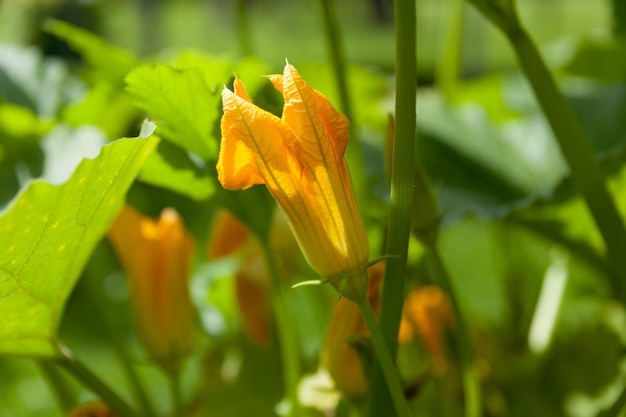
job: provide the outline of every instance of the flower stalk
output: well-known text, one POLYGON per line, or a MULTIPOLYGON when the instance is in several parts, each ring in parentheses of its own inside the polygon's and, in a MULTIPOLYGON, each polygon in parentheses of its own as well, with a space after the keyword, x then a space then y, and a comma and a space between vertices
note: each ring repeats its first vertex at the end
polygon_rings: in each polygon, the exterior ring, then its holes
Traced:
MULTIPOLYGON (((402 313, 409 237, 411 222, 411 211, 413 200, 413 178, 415 167, 417 66, 416 61, 416 15, 415 0, 396 0, 394 10, 396 26, 396 97, 394 138, 392 152, 391 183, 391 198, 386 253, 398 256, 389 258, 386 264, 385 276, 388 277, 383 288, 380 321, 382 336, 391 358, 395 358, 398 345, 397 337, 402 313)), ((372 381, 372 400, 369 413, 373 416, 389 415, 390 394, 386 386, 382 369, 375 365, 372 381)))

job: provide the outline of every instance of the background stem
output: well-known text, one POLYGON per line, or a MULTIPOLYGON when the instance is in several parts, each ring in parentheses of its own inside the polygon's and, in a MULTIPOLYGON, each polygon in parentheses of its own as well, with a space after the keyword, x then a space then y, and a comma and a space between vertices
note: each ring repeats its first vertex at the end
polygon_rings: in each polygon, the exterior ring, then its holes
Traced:
MULTIPOLYGON (((392 152, 391 183, 391 197, 386 254, 395 256, 388 259, 386 263, 384 286, 382 294, 380 322, 383 338, 388 347, 391 358, 395 358, 397 351, 397 338, 404 300, 404 288, 413 196, 413 178, 415 163, 417 71, 416 66, 416 15, 415 0, 396 0, 394 13, 396 25, 396 99, 394 140, 392 152)), ((386 386, 380 365, 375 364, 372 379, 372 397, 370 409, 370 416, 390 416, 391 396, 386 386)))
POLYGON ((403 387, 394 362, 384 341, 382 332, 367 298, 357 301, 358 307, 370 333, 375 352, 386 382, 397 413, 401 417, 409 417, 412 415, 406 399, 404 393, 403 387))
POLYGON ((139 417, 128 404, 96 375, 82 364, 66 347, 61 349, 62 353, 60 357, 55 359, 60 365, 72 374, 87 388, 99 397, 110 409, 115 414, 119 417, 139 417))
POLYGON ((77 404, 73 394, 68 386, 67 382, 54 364, 45 360, 38 360, 37 362, 38 366, 55 398, 63 415, 68 414, 71 409, 77 404))
POLYGON ((459 75, 461 65, 461 48, 464 18, 465 2, 462 0, 452 0, 448 2, 448 12, 449 16, 447 21, 445 37, 442 57, 438 60, 438 64, 436 68, 436 84, 449 101, 454 93, 459 75))
POLYGON ((430 251, 436 271, 436 275, 440 285, 447 294, 453 309, 454 319, 454 333, 460 356, 462 380, 464 391, 465 416, 470 417, 478 417, 482 416, 482 402, 481 387, 475 365, 475 359, 471 341, 453 286, 438 250, 435 245, 430 251))
POLYGON ((181 390, 180 379, 180 373, 175 371, 173 372, 169 372, 167 373, 170 391, 172 406, 172 417, 183 417, 183 403, 181 390))
POLYGON ((276 323, 277 331, 277 335, 280 345, 281 356, 283 368, 283 380, 287 397, 289 401, 289 416, 296 417, 303 415, 298 398, 298 386, 301 374, 301 366, 300 362, 298 341, 294 326, 291 317, 292 317, 285 299, 280 277, 275 258, 269 245, 267 242, 261 242, 271 281, 271 297, 273 312, 276 323))
MULTIPOLYGON (((350 122, 351 136, 353 139, 357 137, 354 127, 355 123, 350 96, 347 71, 346 57, 341 35, 336 11, 333 0, 319 0, 320 5, 322 12, 322 18, 324 25, 328 51, 333 69, 340 101, 340 109, 350 122)), ((357 198, 361 198, 366 192, 364 160, 362 149, 358 141, 352 140, 346 151, 348 160, 350 161, 350 167, 352 174, 353 185, 357 194, 357 198)))

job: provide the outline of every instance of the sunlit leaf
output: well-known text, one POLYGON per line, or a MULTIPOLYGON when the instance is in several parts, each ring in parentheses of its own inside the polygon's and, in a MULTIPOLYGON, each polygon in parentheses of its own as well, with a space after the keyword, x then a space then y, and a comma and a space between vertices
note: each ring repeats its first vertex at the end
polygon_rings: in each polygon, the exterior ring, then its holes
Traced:
POLYGON ((0 217, 0 239, 3 243, 0 252, 0 353, 43 356, 54 356, 58 350, 55 334, 66 301, 93 249, 105 233, 124 201, 124 196, 138 172, 142 164, 157 142, 156 137, 150 137, 152 129, 148 129, 137 139, 124 139, 103 147, 98 158, 83 161, 68 181, 59 187, 40 181, 34 181, 20 194, 0 217))
POLYGON ((208 89, 200 72, 195 69, 188 69, 178 70, 166 65, 147 65, 135 69, 126 77, 127 89, 134 98, 136 104, 156 119, 158 127, 158 133, 166 139, 188 151, 208 160, 217 160, 218 140, 215 136, 216 124, 220 115, 220 108, 221 96, 215 92, 208 89))

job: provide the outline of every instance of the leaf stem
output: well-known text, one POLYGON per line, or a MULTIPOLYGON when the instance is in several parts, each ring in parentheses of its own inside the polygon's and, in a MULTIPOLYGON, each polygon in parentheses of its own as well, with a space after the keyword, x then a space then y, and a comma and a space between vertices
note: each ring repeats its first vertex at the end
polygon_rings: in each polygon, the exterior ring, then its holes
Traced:
POLYGON ((54 364, 47 360, 38 360, 37 363, 43 376, 55 397, 60 409, 65 416, 72 409, 76 403, 75 399, 67 383, 67 382, 54 364))
POLYGON ((249 56, 253 54, 252 38, 250 32, 250 27, 247 8, 245 0, 236 0, 234 3, 235 10, 237 18, 238 28, 237 32, 238 34, 239 45, 243 56, 249 56))
POLYGON ((139 417, 128 404, 125 400, 124 400, 107 385, 95 374, 82 364, 72 353, 67 347, 61 347, 61 357, 55 358, 58 364, 75 376, 84 386, 100 397, 100 399, 106 403, 113 413, 120 417, 139 417))
MULTIPOLYGON (((382 296, 380 320, 383 339, 387 345, 389 354, 395 359, 397 351, 397 338, 403 305, 407 258, 413 196, 413 178, 415 165, 416 115, 416 97, 417 81, 416 58, 416 0, 396 0, 394 10, 396 26, 396 99, 394 140, 392 152, 390 208, 386 254, 398 256, 389 258, 386 263, 385 280, 382 296)), ((372 380, 372 400, 369 415, 376 416, 389 415, 390 394, 385 385, 380 367, 375 364, 372 380)))
POLYGON ((482 399, 480 382, 476 371, 474 354, 468 330, 465 323, 453 286, 436 245, 432 247, 430 252, 435 265, 437 278, 441 286, 447 294, 450 300, 453 310, 454 316, 455 330, 454 334, 459 350, 461 366, 462 380, 465 398, 465 417, 478 417, 482 416, 482 399))
POLYGON ((289 415, 293 417, 301 416, 302 412, 298 398, 298 386, 301 373, 301 366, 300 362, 298 341, 294 329, 291 313, 288 308, 284 295, 279 272, 274 255, 268 242, 261 241, 261 244, 271 280, 271 298, 274 316, 276 323, 279 342, 280 346, 283 369, 283 377, 287 398, 289 402, 289 415))
POLYGON ((369 331, 376 355, 384 376, 398 416, 403 417, 408 417, 412 416, 409 406, 407 402, 398 372, 383 336, 383 335, 367 297, 356 302, 369 331))

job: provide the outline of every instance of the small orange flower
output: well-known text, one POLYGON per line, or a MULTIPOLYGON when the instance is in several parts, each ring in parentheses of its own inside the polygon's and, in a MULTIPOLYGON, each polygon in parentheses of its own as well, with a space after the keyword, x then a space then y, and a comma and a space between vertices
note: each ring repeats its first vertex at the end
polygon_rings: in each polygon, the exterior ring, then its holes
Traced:
MULTIPOLYGON (((364 373, 358 353, 347 341, 352 335, 369 337, 369 332, 356 305, 348 300, 342 298, 337 302, 332 314, 323 354, 323 361, 337 388, 350 398, 364 398, 368 393, 367 377, 364 373)), ((446 367, 445 328, 453 324, 452 310, 446 294, 436 286, 431 285, 410 292, 405 300, 404 311, 399 330, 398 341, 404 345, 409 344, 418 333, 433 361, 433 369, 436 374, 442 372, 446 367)), ((370 281, 368 301, 377 315, 380 309, 380 287, 384 274, 384 263, 379 263, 369 267, 370 281)))
POLYGON ((282 93, 285 101, 281 119, 251 103, 241 80, 235 79, 234 92, 224 88, 222 95, 224 112, 221 122, 222 138, 217 168, 219 181, 225 189, 244 189, 256 184, 264 184, 282 209, 306 258, 312 267, 339 290, 345 277, 352 277, 343 290, 345 296, 352 299, 363 299, 367 292, 367 284, 362 278, 369 254, 369 248, 365 231, 356 203, 349 173, 344 154, 349 141, 349 121, 333 108, 327 98, 307 84, 292 65, 286 64, 283 75, 268 76, 275 88, 282 93))
POLYGON ((399 340, 404 343, 409 342, 417 331, 433 361, 433 368, 436 373, 443 371, 446 365, 446 358, 445 329, 451 327, 454 322, 452 310, 448 297, 440 288, 434 285, 429 285, 410 292, 405 301, 403 317, 400 328, 399 340))
POLYGON ((142 341, 150 355, 161 367, 170 372, 177 370, 182 360, 192 347, 193 323, 193 312, 188 285, 194 248, 192 238, 186 233, 182 220, 175 210, 166 207, 157 222, 143 215, 127 205, 117 217, 109 232, 109 238, 127 275, 139 333, 142 341))

